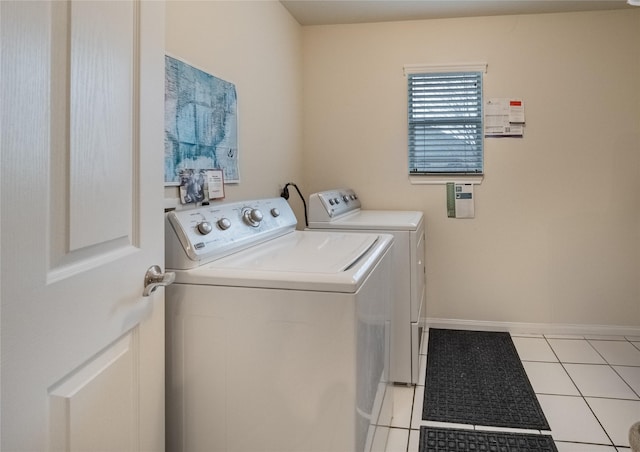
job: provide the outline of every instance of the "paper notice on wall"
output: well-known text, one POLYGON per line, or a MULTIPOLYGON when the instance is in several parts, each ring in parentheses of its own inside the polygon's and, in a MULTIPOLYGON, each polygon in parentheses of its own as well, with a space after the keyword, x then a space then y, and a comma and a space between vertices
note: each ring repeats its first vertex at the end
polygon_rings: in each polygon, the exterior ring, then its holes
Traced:
POLYGON ((225 197, 224 188, 224 183, 223 170, 219 170, 209 170, 206 172, 207 176, 208 189, 209 199, 220 199, 225 197))
POLYGON ((520 99, 509 99, 509 122, 512 124, 525 124, 524 106, 524 102, 520 99))
POLYGON ((524 111, 524 103, 521 99, 499 98, 493 98, 486 101, 484 115, 485 133, 485 137, 522 137, 523 133, 525 120, 524 111))
POLYGON ((475 218, 475 211, 473 191, 473 184, 469 184, 447 183, 447 205, 448 217, 453 218, 475 218))

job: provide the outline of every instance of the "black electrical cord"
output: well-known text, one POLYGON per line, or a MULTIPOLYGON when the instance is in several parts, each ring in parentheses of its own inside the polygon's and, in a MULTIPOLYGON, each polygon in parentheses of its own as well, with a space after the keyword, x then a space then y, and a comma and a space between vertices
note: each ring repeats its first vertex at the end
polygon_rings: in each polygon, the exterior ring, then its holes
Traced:
POLYGON ((286 183, 281 193, 281 197, 282 197, 287 200, 289 199, 289 192, 288 188, 289 186, 293 186, 296 190, 302 201, 304 208, 305 222, 305 226, 308 227, 307 206, 304 197, 299 189, 295 183, 286 183))

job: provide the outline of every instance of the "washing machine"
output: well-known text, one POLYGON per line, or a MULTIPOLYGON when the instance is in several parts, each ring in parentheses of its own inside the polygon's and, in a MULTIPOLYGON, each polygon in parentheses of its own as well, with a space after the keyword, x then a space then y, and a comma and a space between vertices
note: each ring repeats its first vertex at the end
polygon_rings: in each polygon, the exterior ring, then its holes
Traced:
POLYGON ((221 451, 250 452, 348 451, 363 452, 384 450, 392 413, 393 393, 389 388, 390 305, 389 276, 394 236, 378 233, 349 234, 331 231, 296 231, 296 217, 283 197, 211 205, 166 214, 166 268, 176 273, 175 283, 166 289, 166 375, 167 451, 221 451))
POLYGON ((411 385, 418 384, 420 344, 421 332, 423 328, 422 316, 426 314, 425 231, 423 213, 419 211, 369 210, 361 209, 361 201, 353 189, 334 189, 312 194, 309 200, 309 229, 313 230, 379 233, 388 233, 393 235, 395 240, 392 255, 392 308, 390 377, 393 382, 411 385))

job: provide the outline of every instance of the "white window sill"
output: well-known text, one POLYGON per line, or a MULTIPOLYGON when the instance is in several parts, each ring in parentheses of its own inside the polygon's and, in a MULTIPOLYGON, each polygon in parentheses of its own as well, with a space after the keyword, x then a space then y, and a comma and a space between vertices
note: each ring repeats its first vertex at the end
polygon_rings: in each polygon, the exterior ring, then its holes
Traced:
POLYGON ((449 182, 452 182, 460 184, 468 184, 479 185, 483 182, 484 175, 474 176, 457 176, 445 175, 441 176, 433 175, 435 176, 427 175, 409 175, 409 180, 412 185, 443 185, 449 182))

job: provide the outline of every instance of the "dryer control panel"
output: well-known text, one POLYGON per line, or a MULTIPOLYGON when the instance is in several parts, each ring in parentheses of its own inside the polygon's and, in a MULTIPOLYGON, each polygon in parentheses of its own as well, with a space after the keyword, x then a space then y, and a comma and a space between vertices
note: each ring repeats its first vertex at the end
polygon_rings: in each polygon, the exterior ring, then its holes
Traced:
POLYGON ((297 223, 295 215, 285 199, 281 198, 271 198, 256 200, 212 205, 186 210, 169 212, 166 216, 165 233, 166 267, 172 269, 187 269, 196 267, 257 244, 288 233, 295 230, 297 223))
POLYGON ((310 196, 309 209, 309 221, 317 222, 330 221, 341 215, 352 212, 361 208, 360 200, 354 190, 350 189, 339 189, 335 190, 331 190, 315 193, 310 196))

